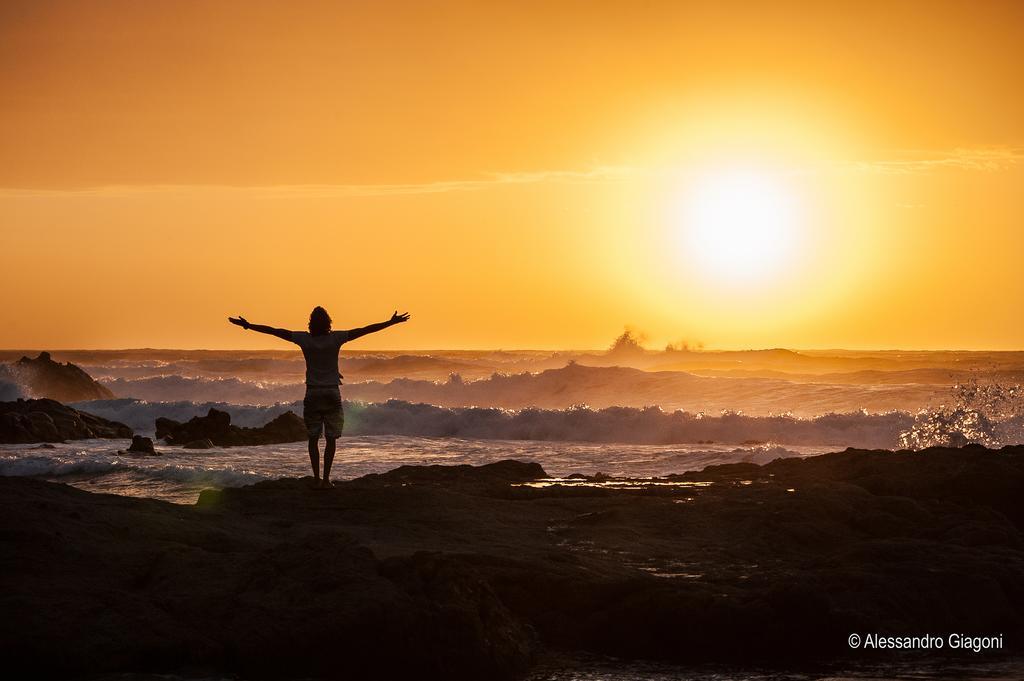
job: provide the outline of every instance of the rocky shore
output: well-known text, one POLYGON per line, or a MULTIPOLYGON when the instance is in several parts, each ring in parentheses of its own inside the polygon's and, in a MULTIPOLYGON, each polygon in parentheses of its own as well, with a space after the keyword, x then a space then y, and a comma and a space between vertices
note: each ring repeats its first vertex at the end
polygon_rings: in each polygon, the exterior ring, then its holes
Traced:
POLYGON ((806 459, 720 466, 651 483, 603 478, 548 480, 538 464, 509 461, 478 467, 404 467, 313 492, 307 479, 286 479, 202 494, 194 507, 83 492, 63 485, 22 478, 0 478, 0 557, 0 650, 9 669, 27 669, 38 675, 123 671, 219 672, 278 678, 341 676, 356 678, 509 679, 523 676, 540 654, 577 651, 690 664, 707 661, 799 665, 851 655, 846 639, 852 631, 899 635, 918 632, 1002 633, 1009 642, 1024 634, 1024 447, 970 448, 902 452, 852 450, 806 459))

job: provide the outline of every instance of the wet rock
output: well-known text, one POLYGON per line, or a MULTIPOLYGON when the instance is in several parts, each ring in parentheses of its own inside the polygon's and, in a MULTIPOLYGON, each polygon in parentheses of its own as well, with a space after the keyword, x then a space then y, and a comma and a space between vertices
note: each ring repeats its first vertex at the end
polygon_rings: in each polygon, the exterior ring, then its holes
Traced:
POLYGON ((307 440, 307 433, 303 419, 291 411, 285 412, 259 428, 249 428, 232 425, 230 414, 212 407, 205 416, 197 416, 184 423, 161 417, 156 420, 156 438, 165 440, 168 444, 181 445, 201 440, 208 440, 215 446, 231 446, 273 444, 302 441, 307 440))
POLYGON ((203 439, 192 440, 181 446, 186 449, 211 449, 216 445, 208 438, 201 438, 203 439))
POLYGON ((128 438, 132 436, 132 430, 123 424, 98 417, 62 404, 52 399, 20 399, 15 401, 0 402, 0 443, 60 442, 66 440, 98 438, 128 438))
POLYGON ((523 462, 515 460, 502 460, 480 466, 462 465, 432 465, 426 466, 406 465, 384 473, 365 476, 365 480, 413 483, 461 483, 498 482, 508 483, 525 482, 547 477, 546 473, 541 465, 533 462, 523 462))
POLYGON ((27 394, 40 398, 47 398, 64 402, 72 402, 99 399, 110 399, 115 397, 110 390, 96 381, 86 372, 72 363, 59 363, 53 360, 49 352, 42 352, 35 358, 24 357, 13 363, 0 365, 0 380, 6 380, 21 386, 27 394))
POLYGON ((153 442, 151 438, 137 435, 133 435, 130 446, 126 451, 130 453, 148 455, 158 455, 154 448, 153 442))

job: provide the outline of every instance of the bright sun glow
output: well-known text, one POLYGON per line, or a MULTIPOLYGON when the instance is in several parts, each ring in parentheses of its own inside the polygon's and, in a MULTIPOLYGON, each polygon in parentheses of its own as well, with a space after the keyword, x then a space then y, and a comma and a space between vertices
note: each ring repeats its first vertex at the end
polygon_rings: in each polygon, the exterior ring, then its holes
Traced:
POLYGON ((689 263, 697 265, 708 275, 721 282, 744 283, 763 280, 779 272, 790 263, 799 244, 800 221, 796 197, 783 178, 773 174, 746 170, 730 170, 710 173, 689 182, 675 217, 681 247, 689 263))

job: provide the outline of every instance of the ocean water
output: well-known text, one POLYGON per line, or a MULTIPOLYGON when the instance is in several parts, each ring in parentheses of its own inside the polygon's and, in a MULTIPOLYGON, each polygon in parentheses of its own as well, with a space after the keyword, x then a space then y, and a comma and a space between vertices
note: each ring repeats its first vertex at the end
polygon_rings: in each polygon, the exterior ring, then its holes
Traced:
MULTIPOLYGON (((700 469, 707 465, 739 461, 766 462, 783 456, 804 456, 851 447, 889 449, 980 443, 991 447, 1024 442, 1024 353, 791 351, 594 353, 527 351, 343 352, 339 366, 345 375, 346 427, 332 472, 335 478, 350 478, 407 464, 479 464, 509 458, 539 462, 553 477, 575 473, 646 477, 700 469)), ((129 350, 53 352, 55 361, 74 362, 113 391, 116 398, 75 403, 75 408, 129 425, 136 433, 152 436, 158 416, 184 421, 217 408, 228 412, 236 426, 257 427, 288 410, 301 413, 303 359, 296 351, 217 351, 129 350)), ((249 484, 266 478, 307 475, 306 443, 191 451, 157 444, 162 457, 127 457, 123 441, 81 441, 46 447, 0 445, 0 474, 32 476, 66 482, 86 489, 190 503, 202 488, 249 484)), ((25 385, 0 382, 0 400, 32 395, 25 385)), ((32 352, 0 351, 0 360, 8 361, 32 352)))
MULTIPOLYGON (((156 444, 161 456, 141 456, 125 454, 129 441, 94 439, 48 445, 0 445, 0 475, 27 476, 66 483, 89 491, 156 498, 179 503, 193 504, 202 489, 251 484, 263 480, 311 475, 305 443, 189 450, 156 444)), ((551 477, 562 477, 575 473, 646 477, 701 469, 710 464, 745 461, 763 464, 780 457, 814 455, 826 450, 820 447, 782 447, 770 445, 735 446, 725 445, 646 445, 418 437, 385 435, 377 436, 344 436, 339 439, 331 477, 338 480, 387 471, 402 465, 464 464, 479 465, 509 458, 540 463, 551 477)))

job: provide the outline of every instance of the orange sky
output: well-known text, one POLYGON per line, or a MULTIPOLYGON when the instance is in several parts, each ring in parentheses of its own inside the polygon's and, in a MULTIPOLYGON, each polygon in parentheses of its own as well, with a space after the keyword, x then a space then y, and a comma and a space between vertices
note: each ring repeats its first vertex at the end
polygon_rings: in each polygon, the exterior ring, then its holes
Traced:
POLYGON ((1018 3, 743 3, 627 2, 269 3, 249 2, 11 2, 0 5, 0 330, 0 347, 280 347, 279 342, 227 326, 224 316, 241 313, 256 321, 300 329, 311 305, 324 304, 343 328, 382 319, 396 307, 412 311, 413 322, 361 343, 367 348, 602 347, 627 324, 646 332, 653 347, 685 338, 715 347, 1024 348, 1024 278, 1018 273, 1024 246, 1024 96, 1018 82, 1024 58, 1024 8, 1018 3), (709 177, 734 177, 738 169, 791 200, 800 214, 793 249, 754 281, 743 268, 710 269, 708 254, 694 249, 687 206, 709 177))

